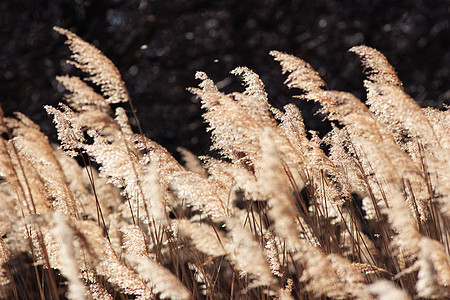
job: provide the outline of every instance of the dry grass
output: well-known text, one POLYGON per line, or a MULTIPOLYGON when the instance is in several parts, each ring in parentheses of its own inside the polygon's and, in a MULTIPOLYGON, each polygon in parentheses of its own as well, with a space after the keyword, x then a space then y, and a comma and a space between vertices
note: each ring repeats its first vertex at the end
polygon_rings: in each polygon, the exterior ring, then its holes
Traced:
POLYGON ((131 129, 126 110, 135 111, 118 71, 102 53, 69 31, 55 28, 64 35, 73 54, 71 63, 86 74, 86 78, 63 76, 57 79, 67 89, 66 104, 45 109, 53 116, 62 146, 57 151, 32 121, 20 114, 13 118, 0 117, 1 214, 0 219, 0 296, 4 299, 147 299, 160 298, 183 299, 301 299, 323 298, 397 299, 450 297, 449 225, 450 219, 450 151, 450 114, 431 108, 422 109, 406 94, 393 68, 382 54, 366 46, 355 47, 350 50, 360 56, 365 69, 368 98, 366 105, 351 94, 327 90, 324 82, 309 64, 296 57, 275 51, 271 53, 288 75, 287 86, 300 89, 298 99, 319 102, 334 127, 322 140, 316 133, 306 131, 300 111, 293 103, 285 106, 283 111, 270 107, 263 83, 254 72, 242 66, 231 72, 243 78, 245 93, 223 94, 205 74, 199 71, 200 86, 189 90, 201 99, 205 119, 212 133, 213 147, 223 158, 199 157, 181 148, 185 164, 181 165, 161 146, 131 129), (74 156, 85 162, 83 168, 76 162, 74 156), (99 166, 98 171, 91 167, 92 161, 99 166))

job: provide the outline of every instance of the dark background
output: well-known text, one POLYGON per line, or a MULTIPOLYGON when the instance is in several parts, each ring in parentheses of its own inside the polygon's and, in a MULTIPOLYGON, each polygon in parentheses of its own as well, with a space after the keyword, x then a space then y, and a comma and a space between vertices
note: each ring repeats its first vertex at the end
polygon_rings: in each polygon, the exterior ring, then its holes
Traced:
POLYGON ((383 52, 396 69, 408 93, 423 106, 441 107, 450 100, 449 80, 450 64, 449 40, 450 36, 450 1, 427 0, 395 1, 356 1, 334 0, 296 1, 266 0, 252 1, 232 0, 228 1, 144 0, 111 1, 103 0, 0 0, 0 102, 7 116, 18 110, 31 117, 53 141, 55 130, 43 108, 45 104, 55 105, 61 100, 62 90, 55 81, 55 76, 74 71, 64 61, 70 56, 63 39, 51 29, 55 25, 71 30, 103 51, 118 67, 127 86, 147 135, 173 152, 177 146, 183 146, 198 154, 207 154, 209 150, 209 138, 201 118, 200 103, 186 91, 186 87, 198 85, 193 76, 198 69, 204 71, 226 91, 242 90, 239 80, 228 74, 233 68, 244 65, 254 69, 265 82, 271 103, 277 107, 296 101, 300 107, 310 129, 323 130, 321 118, 313 115, 317 107, 290 98, 296 91, 290 91, 282 84, 286 77, 281 74, 280 67, 268 54, 270 50, 281 50, 295 55, 307 61, 323 76, 329 88, 353 92, 360 97, 364 97, 362 70, 357 56, 346 52, 351 46, 365 44, 383 52))

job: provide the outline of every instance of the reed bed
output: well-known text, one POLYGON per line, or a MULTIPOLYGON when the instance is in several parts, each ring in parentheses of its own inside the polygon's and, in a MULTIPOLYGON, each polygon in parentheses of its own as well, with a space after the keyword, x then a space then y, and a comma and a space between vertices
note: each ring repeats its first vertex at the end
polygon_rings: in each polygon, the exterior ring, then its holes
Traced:
POLYGON ((44 107, 55 122, 60 146, 52 145, 36 124, 19 112, 14 118, 0 115, 0 202, 0 296, 4 299, 389 299, 450 298, 449 228, 450 216, 450 111, 420 107, 404 90, 395 70, 377 50, 362 45, 349 50, 360 57, 366 77, 367 102, 363 103, 351 93, 329 90, 319 74, 306 62, 292 55, 275 51, 270 53, 287 75, 286 86, 298 90, 298 96, 282 109, 272 108, 260 77, 247 67, 238 67, 231 73, 242 78, 245 91, 224 94, 204 72, 198 72, 199 86, 188 90, 200 99, 212 138, 212 149, 220 155, 198 157, 182 148, 183 163, 178 162, 166 149, 143 135, 133 104, 117 69, 100 51, 68 30, 54 28, 65 37, 72 54, 70 63, 83 72, 84 77, 62 76, 56 78, 68 92, 59 107, 44 107), (323 137, 305 128, 301 113, 295 103, 301 101, 320 102, 321 111, 332 124, 332 130, 323 137))

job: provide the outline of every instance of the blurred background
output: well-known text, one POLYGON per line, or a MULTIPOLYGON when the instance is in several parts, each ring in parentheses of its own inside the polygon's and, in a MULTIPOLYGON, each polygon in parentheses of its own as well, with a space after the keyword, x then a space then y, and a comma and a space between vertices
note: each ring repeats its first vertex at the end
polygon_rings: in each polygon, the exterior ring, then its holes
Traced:
POLYGON ((269 50, 279 50, 293 54, 309 62, 324 78, 329 88, 352 92, 364 100, 362 68, 357 57, 347 52, 352 46, 364 44, 375 48, 382 52, 396 69, 407 91, 420 105, 441 108, 450 101, 449 79, 450 67, 450 0, 406 0, 402 1, 364 0, 357 1, 341 0, 290 1, 274 0, 242 1, 175 0, 0 0, 0 103, 7 115, 11 116, 14 111, 21 111, 38 123, 51 140, 55 142, 56 134, 50 119, 43 109, 43 104, 55 105, 62 100, 63 90, 55 80, 55 76, 75 72, 64 62, 70 55, 63 38, 52 30, 52 26, 59 26, 70 30, 97 47, 114 62, 120 71, 135 105, 146 135, 174 153, 180 145, 199 155, 208 154, 210 144, 199 101, 185 89, 198 84, 194 77, 196 70, 205 71, 226 92, 242 90, 241 81, 228 73, 237 66, 246 66, 257 72, 265 83, 271 104, 280 108, 286 103, 295 102, 301 109, 309 129, 325 131, 321 116, 314 115, 318 108, 312 103, 303 103, 290 98, 298 92, 283 85, 286 76, 281 74, 280 67, 269 54, 269 50))

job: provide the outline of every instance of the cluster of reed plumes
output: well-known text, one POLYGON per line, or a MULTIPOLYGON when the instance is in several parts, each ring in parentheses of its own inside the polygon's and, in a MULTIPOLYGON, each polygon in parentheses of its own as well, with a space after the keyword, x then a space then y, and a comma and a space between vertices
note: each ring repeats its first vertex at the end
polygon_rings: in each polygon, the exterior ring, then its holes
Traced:
POLYGON ((212 134, 212 146, 223 158, 197 157, 184 149, 180 150, 185 162, 183 166, 162 147, 142 134, 132 132, 127 113, 141 132, 134 109, 118 70, 100 51, 67 30, 55 28, 66 37, 73 56, 70 63, 85 73, 85 78, 62 76, 57 78, 67 91, 66 104, 44 108, 53 116, 62 146, 53 148, 37 125, 20 113, 9 119, 0 114, 0 169, 1 173, 0 250, 0 295, 6 299, 143 299, 161 298, 182 299, 299 299, 320 298, 397 299, 450 297, 449 231, 450 217, 450 180, 449 176, 450 112, 421 107, 405 93, 395 72, 382 54, 364 45, 350 49, 360 57, 366 72, 367 106, 350 93, 327 90, 324 82, 309 64, 296 57, 276 51, 270 52, 288 75, 287 87, 300 89, 298 99, 318 101, 334 128, 322 139, 314 132, 307 132, 298 108, 292 103, 279 110, 270 105, 262 82, 254 72, 242 66, 231 73, 242 77, 245 87, 244 93, 223 94, 203 72, 196 73, 201 85, 189 90, 201 99, 205 119, 212 134))

